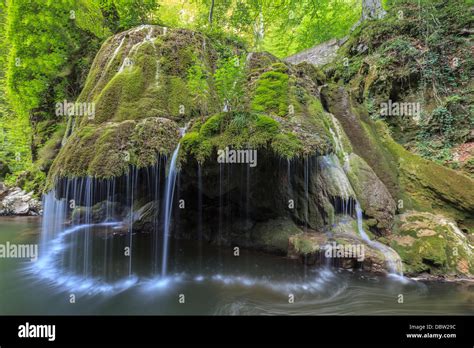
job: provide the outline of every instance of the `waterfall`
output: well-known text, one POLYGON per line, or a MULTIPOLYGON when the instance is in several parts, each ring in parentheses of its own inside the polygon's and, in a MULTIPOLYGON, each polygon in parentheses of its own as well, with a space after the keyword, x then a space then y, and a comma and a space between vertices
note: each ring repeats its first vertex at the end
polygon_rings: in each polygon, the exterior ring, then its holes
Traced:
POLYGON ((117 55, 123 45, 125 39, 125 35, 121 40, 119 44, 114 51, 106 66, 105 72, 107 71, 117 55))
POLYGON ((43 196, 44 208, 43 214, 40 253, 38 261, 31 265, 28 269, 32 274, 57 285, 68 287, 77 291, 102 292, 130 286, 135 283, 135 279, 129 277, 123 278, 125 265, 130 261, 123 257, 124 238, 120 237, 115 249, 112 248, 112 238, 108 238, 110 232, 122 227, 122 222, 116 222, 114 209, 109 200, 114 198, 115 190, 115 180, 100 180, 89 177, 82 178, 66 178, 58 179, 54 189, 43 196))
POLYGON ((202 259, 202 253, 203 231, 203 193, 202 172, 202 168, 200 164, 198 162, 198 173, 197 171, 198 179, 198 233, 198 238, 199 260, 199 265, 201 269, 202 259))
MULTIPOLYGON (((168 175, 166 179, 165 186, 164 207, 163 230, 163 241, 162 264, 162 268, 161 273, 162 277, 166 276, 167 270, 168 252, 169 252, 168 248, 170 233, 170 228, 172 213, 174 193, 175 186, 177 174, 178 172, 176 167, 178 155, 180 147, 180 143, 179 142, 173 153, 170 164, 168 175)), ((181 137, 186 133, 186 127, 181 129, 181 137)))
POLYGON ((329 167, 331 177, 338 187, 341 194, 344 215, 352 215, 352 206, 351 197, 355 202, 355 206, 357 221, 357 228, 361 238, 367 242, 371 246, 383 253, 385 257, 390 274, 398 277, 403 276, 401 262, 399 255, 389 247, 377 241, 371 241, 363 227, 362 210, 351 185, 346 174, 350 171, 349 157, 344 148, 343 139, 343 132, 337 119, 331 114, 329 114, 334 128, 329 129, 335 145, 335 151, 343 156, 344 162, 342 171, 338 156, 334 155, 323 156, 323 163, 329 167))
POLYGON ((154 27, 149 25, 143 25, 130 32, 133 33, 138 32, 143 30, 144 29, 148 28, 148 32, 147 33, 144 37, 142 41, 138 42, 133 45, 124 59, 118 71, 118 73, 119 73, 123 72, 126 67, 133 65, 133 61, 130 59, 137 50, 146 43, 148 42, 152 44, 156 54, 156 48, 154 42, 154 40, 157 38, 152 36, 154 29, 154 27))
POLYGON ((329 114, 335 130, 335 132, 331 126, 329 129, 331 136, 335 144, 336 152, 342 154, 344 161, 343 166, 344 164, 344 170, 348 171, 349 169, 350 171, 350 165, 348 159, 349 157, 347 152, 345 151, 343 143, 343 135, 342 137, 343 132, 337 119, 331 114, 329 114))
POLYGON ((134 209, 135 191, 138 185, 138 172, 133 166, 127 174, 126 182, 127 180, 127 200, 129 203, 129 219, 127 229, 128 227, 129 249, 129 259, 128 270, 129 276, 132 276, 132 267, 133 245, 133 222, 135 218, 134 209))
POLYGON ((343 152, 343 149, 342 144, 340 140, 332 128, 330 126, 329 130, 333 139, 336 148, 336 152, 343 152))
POLYGON ((246 211, 245 215, 246 223, 250 222, 249 221, 250 215, 250 187, 251 183, 250 174, 250 166, 247 166, 246 169, 246 184, 245 203, 246 211))
POLYGON ((172 155, 169 171, 168 175, 166 179, 165 189, 164 206, 164 222, 163 226, 164 228, 163 237, 164 235, 163 241, 162 264, 162 269, 161 274, 163 277, 166 276, 167 269, 168 247, 168 241, 169 235, 173 201, 174 193, 174 189, 176 180, 177 172, 176 167, 178 152, 179 152, 180 144, 178 144, 172 155))
MULTIPOLYGON (((355 207, 357 222, 357 229, 360 236, 365 241, 371 246, 380 251, 385 257, 387 263, 387 267, 391 276, 402 276, 401 268, 401 261, 399 255, 389 247, 377 241, 372 241, 364 229, 363 224, 362 210, 351 185, 346 173, 347 167, 343 170, 340 164, 339 159, 335 154, 322 156, 321 161, 321 168, 326 178, 335 184, 342 202, 342 214, 346 216, 353 216, 352 208, 355 202, 355 207)), ((341 144, 338 140, 337 144, 341 144)))
POLYGON ((223 212, 224 200, 223 196, 224 188, 223 190, 224 171, 224 167, 222 163, 219 163, 219 216, 218 237, 218 242, 219 244, 221 239, 223 228, 223 212))
POLYGON ((162 170, 161 162, 161 158, 160 156, 158 162, 153 166, 151 176, 153 178, 155 178, 153 188, 153 196, 155 204, 155 211, 153 215, 153 236, 154 240, 153 247, 153 273, 156 274, 158 273, 158 265, 160 246, 159 232, 158 234, 160 224, 159 213, 161 200, 159 199, 160 195, 160 191, 162 170))
POLYGON ((385 245, 377 241, 372 241, 365 231, 363 227, 362 210, 358 202, 356 201, 355 209, 356 209, 358 231, 361 237, 371 246, 383 253, 385 257, 387 264, 388 269, 391 275, 398 277, 403 277, 401 262, 399 255, 391 249, 385 245))
POLYGON ((304 163, 304 183, 305 203, 305 209, 304 213, 305 223, 305 231, 306 231, 308 227, 309 211, 309 169, 308 158, 307 156, 303 159, 304 163))

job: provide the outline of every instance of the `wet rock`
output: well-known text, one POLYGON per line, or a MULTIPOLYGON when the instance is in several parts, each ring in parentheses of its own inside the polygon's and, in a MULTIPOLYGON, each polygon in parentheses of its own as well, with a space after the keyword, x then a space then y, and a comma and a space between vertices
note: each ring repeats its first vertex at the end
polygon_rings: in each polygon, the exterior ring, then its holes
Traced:
POLYGON ((261 223, 257 223, 251 231, 251 241, 256 247, 265 251, 282 254, 287 254, 289 246, 288 241, 292 236, 301 233, 301 229, 296 226, 290 219, 282 218, 280 219, 271 220, 261 223))
POLYGON ((0 215, 28 215, 33 216, 41 214, 41 202, 33 197, 33 192, 28 193, 21 189, 16 187, 12 188, 8 188, 2 183, 0 183, 0 215))
POLYGON ((466 234, 459 229, 454 221, 441 215, 437 215, 425 212, 419 212, 411 211, 399 216, 395 225, 394 234, 388 237, 391 246, 398 252, 402 259, 405 272, 412 275, 427 273, 433 276, 441 275, 452 276, 468 276, 472 277, 474 273, 474 246, 466 234))
POLYGON ((325 265, 329 265, 346 269, 359 269, 370 272, 383 274, 388 273, 387 264, 385 257, 380 251, 356 235, 348 233, 334 233, 330 236, 319 232, 314 232, 310 233, 303 233, 290 237, 289 241, 288 258, 301 259, 305 264, 318 266, 325 265))
POLYGON ((349 157, 350 169, 348 173, 348 177, 360 203, 362 209, 367 216, 376 220, 376 227, 384 234, 388 234, 392 225, 396 206, 395 202, 387 189, 368 164, 360 157, 352 152, 349 157))
POLYGON ((85 223, 86 221, 90 223, 99 223, 107 221, 107 219, 113 219, 119 217, 120 209, 120 205, 116 202, 107 201, 103 201, 97 203, 90 208, 82 206, 77 206, 72 210, 71 217, 72 221, 76 224, 85 223))
POLYGON ((155 201, 150 201, 139 208, 135 211, 131 213, 127 216, 127 221, 129 221, 133 224, 134 230, 141 231, 152 231, 154 223, 158 220, 159 212, 159 202, 155 201))

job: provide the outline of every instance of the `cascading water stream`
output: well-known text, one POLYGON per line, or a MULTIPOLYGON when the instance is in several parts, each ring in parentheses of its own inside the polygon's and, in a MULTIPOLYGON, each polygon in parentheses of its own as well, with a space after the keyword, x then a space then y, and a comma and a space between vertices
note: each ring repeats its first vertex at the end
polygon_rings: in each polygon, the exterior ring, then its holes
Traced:
POLYGON ((201 268, 202 260, 202 253, 203 231, 203 190, 202 173, 202 169, 200 164, 198 164, 198 174, 197 172, 198 178, 198 238, 199 260, 199 268, 201 268))
MULTIPOLYGON (((164 208, 163 238, 162 268, 161 273, 162 277, 165 277, 167 272, 168 250, 169 246, 170 228, 172 211, 175 185, 178 171, 176 167, 178 154, 180 148, 180 144, 179 142, 173 153, 171 160, 168 174, 165 185, 164 208)), ((181 129, 181 136, 185 136, 184 135, 186 131, 186 127, 181 129)))
POLYGON ((363 227, 362 214, 362 210, 358 202, 356 201, 355 209, 356 209, 358 231, 361 237, 370 245, 383 253, 385 257, 390 274, 390 275, 403 278, 403 276, 400 257, 393 251, 389 248, 383 244, 377 241, 372 241, 365 231, 363 227))
POLYGON ((305 209, 304 213, 305 221, 305 232, 308 228, 309 207, 309 165, 308 161, 309 161, 308 157, 305 157, 303 161, 304 161, 304 183, 305 203, 305 209))
MULTIPOLYGON (((353 191, 350 183, 347 177, 347 172, 351 171, 348 153, 345 151, 343 142, 342 131, 339 123, 335 117, 331 114, 330 115, 334 127, 334 131, 331 127, 330 132, 334 142, 336 153, 342 155, 344 162, 342 171, 338 170, 337 175, 333 175, 334 180, 342 193, 343 205, 343 211, 345 215, 352 215, 351 207, 352 208, 350 191, 353 191)), ((400 257, 393 250, 381 243, 376 241, 372 241, 364 230, 362 223, 362 210, 358 201, 355 198, 355 207, 357 219, 357 226, 360 236, 370 245, 383 253, 385 257, 390 274, 399 277, 403 277, 400 257)), ((338 156, 324 156, 323 158, 328 162, 332 163, 337 162, 338 166, 340 166, 338 156)))
POLYGON ((331 114, 329 114, 334 127, 335 131, 331 128, 329 130, 335 144, 336 149, 336 153, 341 153, 343 157, 344 161, 343 166, 345 171, 350 171, 349 157, 344 147, 343 140, 342 131, 339 123, 335 117, 331 114))

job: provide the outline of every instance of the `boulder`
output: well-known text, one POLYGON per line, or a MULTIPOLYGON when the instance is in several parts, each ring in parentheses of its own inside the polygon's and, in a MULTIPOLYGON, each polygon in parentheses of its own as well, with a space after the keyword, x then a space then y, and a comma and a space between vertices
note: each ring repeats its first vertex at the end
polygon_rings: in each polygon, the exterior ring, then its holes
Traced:
POLYGON ((384 274, 388 273, 387 263, 384 254, 379 250, 356 235, 349 233, 334 233, 330 236, 319 232, 313 232, 309 233, 303 233, 290 237, 289 241, 288 258, 300 259, 307 265, 330 265, 346 269, 359 269, 370 272, 384 274))
POLYGON ((288 242, 292 237, 301 233, 302 231, 289 219, 281 218, 279 219, 271 220, 261 223, 257 223, 251 231, 251 242, 258 248, 268 252, 283 254, 287 254, 289 246, 288 242))
POLYGON ((29 215, 33 216, 41 214, 41 202, 33 197, 33 192, 28 193, 21 189, 17 187, 11 188, 6 187, 3 183, 0 183, 0 215, 29 215))
POLYGON ((401 257, 405 272, 411 275, 423 273, 427 273, 435 276, 439 275, 458 276, 472 276, 474 273, 474 246, 466 234, 463 233, 457 226, 454 220, 445 217, 441 215, 437 215, 425 212, 419 212, 411 211, 399 216, 396 222, 393 235, 388 237, 391 247, 397 251, 401 257))
POLYGON ((88 217, 90 223, 99 223, 104 222, 108 219, 112 218, 119 218, 118 214, 121 210, 121 206, 116 202, 107 201, 103 201, 95 204, 90 208, 83 206, 76 206, 71 213, 71 217, 72 221, 76 224, 84 223, 88 217))
POLYGON ((361 157, 353 153, 349 156, 350 169, 347 174, 350 182, 357 196, 358 200, 365 215, 378 221, 376 227, 384 234, 388 234, 391 228, 396 208, 396 203, 385 186, 372 169, 361 157))

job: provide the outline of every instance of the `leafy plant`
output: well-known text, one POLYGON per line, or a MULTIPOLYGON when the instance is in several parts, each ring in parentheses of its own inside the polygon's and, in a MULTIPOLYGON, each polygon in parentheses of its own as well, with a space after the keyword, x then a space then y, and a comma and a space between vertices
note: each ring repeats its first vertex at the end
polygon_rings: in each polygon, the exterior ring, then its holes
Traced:
POLYGON ((235 56, 230 58, 224 59, 218 62, 218 67, 215 72, 213 77, 214 77, 216 88, 219 100, 223 108, 227 108, 226 111, 233 110, 238 111, 243 110, 244 104, 243 98, 244 94, 243 84, 245 79, 244 68, 244 62, 242 58, 238 56, 235 56))

